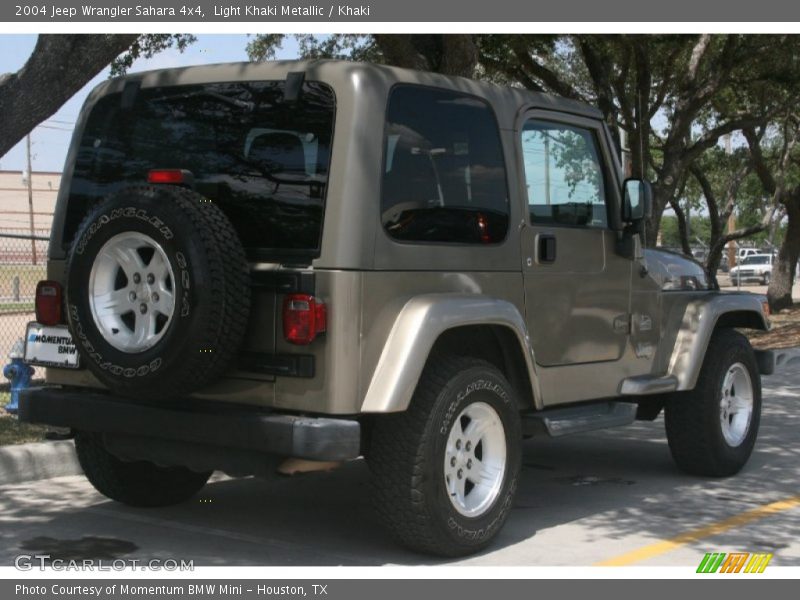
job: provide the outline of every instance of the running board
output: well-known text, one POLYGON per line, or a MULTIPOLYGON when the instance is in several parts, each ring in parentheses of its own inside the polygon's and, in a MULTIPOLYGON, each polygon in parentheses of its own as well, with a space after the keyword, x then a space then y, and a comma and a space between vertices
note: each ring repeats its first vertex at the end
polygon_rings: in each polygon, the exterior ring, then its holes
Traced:
POLYGON ((559 408, 523 415, 523 429, 526 435, 533 435, 544 432, 550 436, 555 437, 632 424, 636 420, 637 403, 615 402, 600 403, 563 408, 559 408))

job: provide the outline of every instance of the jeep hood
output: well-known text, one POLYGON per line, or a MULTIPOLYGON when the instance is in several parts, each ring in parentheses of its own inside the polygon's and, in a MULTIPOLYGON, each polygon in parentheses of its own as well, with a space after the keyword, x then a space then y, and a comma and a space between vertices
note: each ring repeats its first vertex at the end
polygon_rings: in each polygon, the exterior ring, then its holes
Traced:
POLYGON ((662 250, 646 249, 644 253, 645 262, 650 276, 657 282, 663 291, 686 291, 707 290, 714 289, 701 264, 683 255, 674 252, 662 250))

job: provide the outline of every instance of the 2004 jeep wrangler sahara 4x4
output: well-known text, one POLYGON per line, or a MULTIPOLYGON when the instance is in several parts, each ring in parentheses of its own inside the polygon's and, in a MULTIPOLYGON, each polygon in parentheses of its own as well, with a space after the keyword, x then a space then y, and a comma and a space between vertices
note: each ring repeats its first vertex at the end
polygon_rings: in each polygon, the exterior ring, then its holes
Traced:
POLYGON ((483 549, 500 530, 512 507, 520 473, 522 439, 538 433, 556 436, 656 418, 663 407, 670 450, 680 469, 704 476, 731 476, 746 464, 756 439, 761 405, 760 374, 772 371, 772 355, 755 352, 736 328, 768 328, 762 296, 719 292, 696 263, 672 254, 645 249, 642 224, 651 206, 648 183, 623 179, 612 138, 597 109, 565 99, 428 73, 346 62, 317 61, 221 65, 157 71, 106 81, 91 94, 79 118, 56 208, 46 280, 37 289, 37 322, 28 326, 26 356, 48 366, 45 385, 24 394, 19 415, 26 421, 72 428, 81 465, 92 484, 109 498, 136 506, 160 506, 184 501, 201 489, 214 469, 235 475, 266 474, 287 458, 337 462, 364 456, 372 473, 379 514, 398 541, 415 550, 454 557, 483 549))

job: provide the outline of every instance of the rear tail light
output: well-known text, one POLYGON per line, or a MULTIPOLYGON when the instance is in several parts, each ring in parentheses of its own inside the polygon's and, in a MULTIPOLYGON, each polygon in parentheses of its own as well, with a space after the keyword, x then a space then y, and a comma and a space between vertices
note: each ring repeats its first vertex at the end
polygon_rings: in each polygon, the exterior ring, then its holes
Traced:
POLYGON ((147 182, 153 184, 168 184, 177 185, 185 183, 185 173, 180 169, 155 169, 148 172, 147 182))
POLYGON ((488 223, 486 218, 483 214, 478 214, 477 221, 478 228, 481 242, 487 244, 492 242, 491 236, 488 229, 488 223))
POLYGON ((39 281, 36 288, 35 307, 36 321, 41 324, 46 325, 56 325, 62 322, 62 287, 58 282, 50 281, 39 281))
POLYGON ((315 339, 317 335, 326 331, 327 325, 327 312, 325 304, 313 296, 306 294, 290 294, 285 297, 283 307, 283 330, 285 339, 291 343, 299 345, 308 345, 315 339))

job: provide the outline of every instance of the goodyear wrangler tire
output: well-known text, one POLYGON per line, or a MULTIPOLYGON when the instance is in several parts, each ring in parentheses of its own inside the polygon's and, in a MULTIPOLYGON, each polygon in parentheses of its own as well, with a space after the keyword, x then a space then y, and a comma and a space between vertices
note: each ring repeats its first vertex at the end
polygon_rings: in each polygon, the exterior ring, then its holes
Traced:
POLYGON ((674 460, 680 469, 690 474, 715 477, 733 476, 745 466, 753 450, 759 429, 762 399, 760 375, 753 349, 745 336, 733 329, 718 329, 712 335, 695 388, 690 391, 671 394, 665 405, 665 424, 669 447, 674 460))
POLYGON ((501 529, 512 507, 521 463, 521 427, 517 403, 510 385, 496 368, 485 361, 460 357, 438 357, 430 360, 421 378, 410 406, 404 413, 377 416, 367 457, 375 490, 375 506, 385 525, 400 543, 412 550, 442 556, 460 556, 476 552, 486 547, 501 529))
POLYGON ((66 296, 68 325, 84 363, 112 392, 127 396, 154 400, 184 395, 202 387, 222 374, 241 345, 246 327, 250 303, 249 273, 244 251, 231 224, 218 207, 193 191, 171 186, 135 186, 118 191, 96 207, 81 223, 69 253, 66 296))

